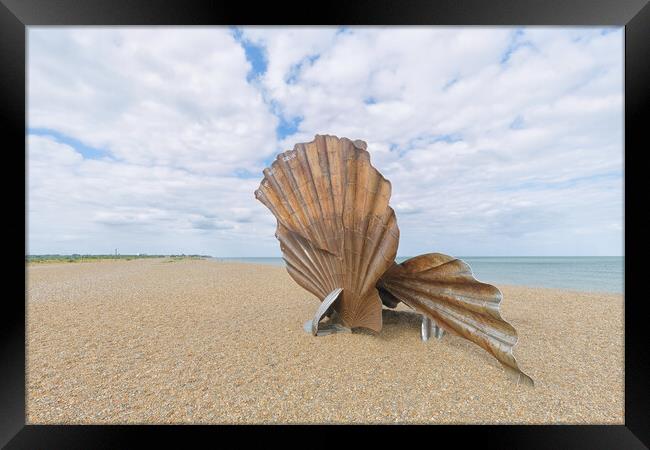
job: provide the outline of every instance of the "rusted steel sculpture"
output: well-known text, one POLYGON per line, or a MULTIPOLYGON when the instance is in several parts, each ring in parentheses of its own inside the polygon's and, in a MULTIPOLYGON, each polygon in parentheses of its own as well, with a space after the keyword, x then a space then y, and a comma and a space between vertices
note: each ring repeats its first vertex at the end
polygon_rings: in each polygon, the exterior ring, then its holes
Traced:
POLYGON ((304 326, 315 336, 362 327, 380 333, 382 326, 382 304, 392 309, 402 302, 423 315, 422 338, 426 341, 431 333, 439 339, 447 331, 476 343, 495 357, 518 381, 532 385, 532 379, 520 370, 512 353, 517 337, 515 329, 501 317, 498 309, 503 296, 496 287, 476 280, 467 264, 459 259, 436 253, 425 254, 398 264, 394 263, 399 239, 399 232, 394 212, 390 206, 391 184, 371 165, 365 142, 317 134, 313 142, 296 144, 293 150, 280 154, 270 167, 264 170, 264 178, 254 196, 273 212, 277 220, 276 234, 290 276, 301 286, 316 296, 322 302, 313 319, 304 326), (330 323, 321 329, 320 324, 322 317, 330 317, 330 323))
POLYGON ((296 144, 294 150, 281 153, 268 169, 264 169, 264 178, 255 195, 277 218, 276 234, 290 275, 301 286, 322 300, 338 287, 343 289, 334 308, 343 324, 349 328, 363 327, 378 332, 382 329, 382 304, 375 286, 378 280, 393 263, 397 250, 399 235, 394 211, 388 205, 392 186, 371 164, 365 143, 337 137, 317 135, 313 142, 296 144))

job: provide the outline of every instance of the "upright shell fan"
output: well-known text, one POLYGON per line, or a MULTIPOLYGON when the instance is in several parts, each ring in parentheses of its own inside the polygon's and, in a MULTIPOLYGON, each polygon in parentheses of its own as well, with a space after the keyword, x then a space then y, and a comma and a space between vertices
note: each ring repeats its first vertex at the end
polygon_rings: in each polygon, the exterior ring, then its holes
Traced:
POLYGON ((370 164, 370 156, 363 141, 352 141, 346 138, 317 135, 312 142, 296 144, 294 150, 281 153, 268 169, 264 169, 264 178, 255 194, 257 199, 270 209, 277 219, 276 233, 290 275, 301 286, 315 295, 322 301, 336 290, 338 299, 333 306, 343 324, 350 328, 362 327, 378 332, 382 329, 382 304, 375 285, 384 272, 394 263, 399 239, 399 233, 394 212, 388 205, 391 193, 391 184, 370 164))

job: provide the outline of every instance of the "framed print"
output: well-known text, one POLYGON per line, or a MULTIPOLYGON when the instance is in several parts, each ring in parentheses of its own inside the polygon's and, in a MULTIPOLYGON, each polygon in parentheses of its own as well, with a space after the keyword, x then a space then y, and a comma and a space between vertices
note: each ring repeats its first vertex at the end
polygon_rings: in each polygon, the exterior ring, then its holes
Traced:
POLYGON ((649 5, 643 1, 509 2, 439 1, 329 3, 288 18, 278 6, 203 2, 57 2, 1 0, 3 118, 9 126, 7 189, 16 211, 5 216, 23 240, 13 238, 7 283, 17 292, 6 298, 1 350, 3 363, 1 443, 9 448, 133 447, 132 440, 236 434, 256 440, 250 429, 272 436, 277 427, 339 438, 369 431, 499 448, 645 448, 648 444, 648 364, 637 272, 634 204, 643 165, 636 162, 647 107, 649 5), (24 267, 18 270, 18 252, 24 252, 24 267))

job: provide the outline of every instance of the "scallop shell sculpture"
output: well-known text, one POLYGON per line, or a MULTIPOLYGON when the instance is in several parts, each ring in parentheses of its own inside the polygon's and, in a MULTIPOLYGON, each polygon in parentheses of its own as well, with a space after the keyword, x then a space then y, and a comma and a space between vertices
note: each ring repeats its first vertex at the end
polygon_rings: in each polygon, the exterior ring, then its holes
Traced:
POLYGON ((378 332, 382 329, 382 303, 376 288, 377 281, 393 263, 400 238, 394 211, 390 206, 391 184, 371 165, 365 142, 325 135, 317 135, 312 142, 296 144, 293 150, 281 153, 268 169, 264 169, 264 177, 255 195, 277 218, 276 234, 290 276, 301 286, 319 298, 321 302, 333 291, 342 287, 342 291, 333 307, 343 325, 349 328, 364 328, 378 332))
POLYGON ((462 260, 438 253, 423 254, 399 264, 394 263, 399 237, 395 214, 389 204, 391 184, 371 165, 365 142, 330 136, 317 135, 312 142, 296 144, 293 150, 280 154, 270 167, 264 170, 264 177, 255 195, 277 218, 276 233, 289 275, 301 286, 319 298, 321 304, 313 320, 305 325, 313 335, 318 335, 318 321, 324 316, 336 311, 338 320, 347 328, 364 328, 379 332, 382 327, 382 305, 392 308, 403 302, 435 323, 437 331, 444 330, 476 343, 495 357, 519 381, 533 386, 533 380, 520 370, 512 353, 518 337, 515 329, 501 317, 499 310, 502 294, 496 287, 476 280, 469 266, 462 260))
POLYGON ((380 279, 377 285, 383 302, 387 306, 393 308, 401 301, 422 314, 432 319, 441 328, 475 343, 493 355, 516 380, 532 386, 534 381, 520 370, 512 352, 513 348, 517 341, 517 331, 502 318, 499 311, 502 295, 498 288, 475 279, 469 266, 462 260, 438 253, 429 253, 412 258, 400 264, 394 264, 380 279))

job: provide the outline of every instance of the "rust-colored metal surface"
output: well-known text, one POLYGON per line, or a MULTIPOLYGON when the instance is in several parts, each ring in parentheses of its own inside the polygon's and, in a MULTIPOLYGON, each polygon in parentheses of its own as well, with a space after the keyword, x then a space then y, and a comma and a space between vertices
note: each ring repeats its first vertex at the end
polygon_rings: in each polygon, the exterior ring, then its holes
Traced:
POLYGON ((344 289, 333 306, 344 325, 350 328, 362 327, 378 332, 382 329, 382 304, 376 288, 377 281, 394 262, 399 239, 399 232, 394 212, 389 205, 392 185, 371 165, 365 142, 330 136, 317 135, 312 142, 296 144, 293 150, 280 154, 270 167, 264 170, 264 178, 255 194, 256 198, 269 208, 277 220, 276 232, 289 274, 301 286, 322 300, 338 287, 344 289))
POLYGON ((479 281, 475 279, 469 266, 462 260, 438 253, 429 253, 412 258, 400 264, 394 264, 380 279, 377 285, 383 302, 387 306, 393 308, 401 301, 422 314, 434 320, 438 326, 447 331, 463 337, 477 344, 493 355, 516 380, 532 386, 534 381, 520 370, 512 353, 513 348, 517 341, 516 329, 501 317, 499 310, 502 294, 496 287, 479 281))

